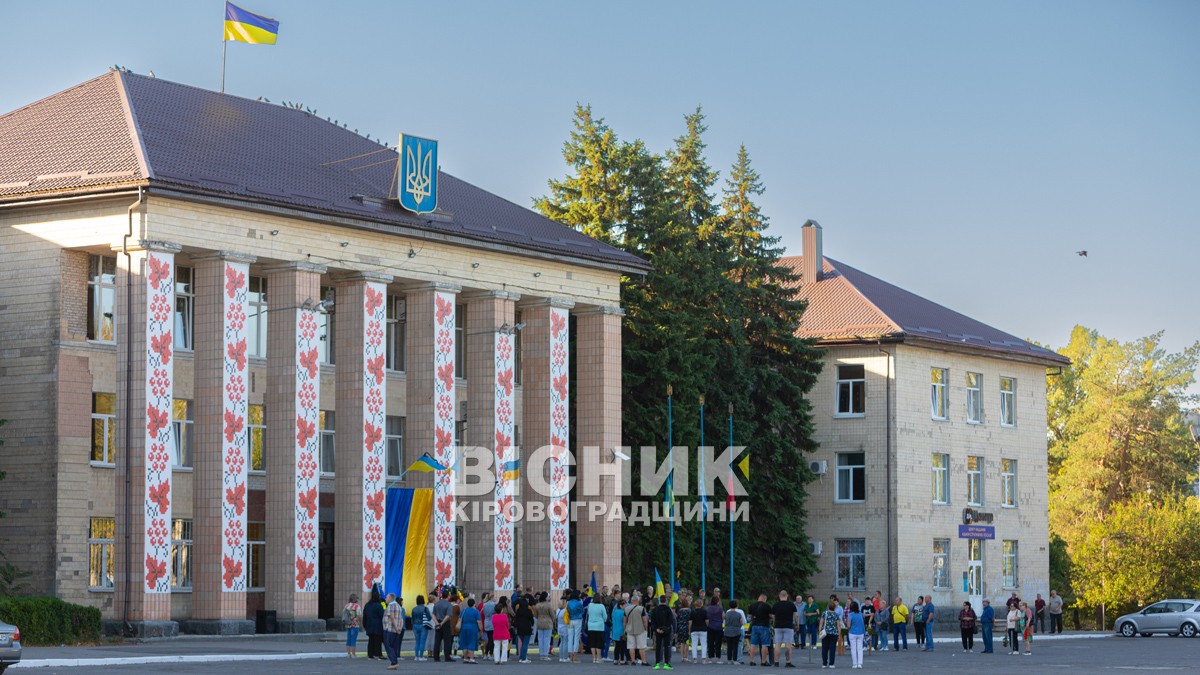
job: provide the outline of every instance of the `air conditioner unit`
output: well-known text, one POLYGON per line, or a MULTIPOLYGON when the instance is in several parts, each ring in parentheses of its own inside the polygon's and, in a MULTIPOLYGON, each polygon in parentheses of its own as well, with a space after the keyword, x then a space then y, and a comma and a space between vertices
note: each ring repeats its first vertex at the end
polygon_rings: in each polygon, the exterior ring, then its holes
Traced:
POLYGON ((823 548, 823 542, 818 540, 810 540, 809 542, 811 549, 812 554, 815 556, 820 556, 822 552, 823 548))
POLYGON ((816 475, 825 475, 828 471, 828 462, 825 460, 812 460, 809 464, 810 472, 816 475))

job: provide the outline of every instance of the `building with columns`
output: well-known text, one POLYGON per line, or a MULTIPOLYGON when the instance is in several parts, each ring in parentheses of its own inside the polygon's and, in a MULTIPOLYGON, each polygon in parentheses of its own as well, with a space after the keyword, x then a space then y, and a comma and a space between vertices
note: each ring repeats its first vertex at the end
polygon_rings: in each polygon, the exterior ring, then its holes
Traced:
MULTIPOLYGON (((621 277, 647 271, 645 262, 440 171, 438 209, 419 216, 396 202, 396 151, 305 112, 122 72, 111 72, 0 117, 0 417, 9 421, 3 429, 0 542, 8 561, 30 573, 34 591, 101 608, 105 619, 141 635, 253 632, 256 610, 275 611, 281 631, 311 632, 339 614, 346 597, 379 581, 384 565, 385 487, 434 487, 436 516, 429 535, 427 589, 444 580, 474 591, 501 590, 514 583, 547 589, 583 584, 595 565, 604 584, 621 578, 619 523, 602 520, 496 522, 453 522, 454 473, 403 473, 423 453, 450 467, 462 446, 482 447, 498 465, 542 446, 599 447, 598 462, 611 462, 621 439, 621 277)), ((541 500, 549 510, 571 499, 564 466, 546 497, 529 488, 528 471, 476 500, 541 500)), ((603 481, 600 499, 617 500, 613 481, 603 481)))

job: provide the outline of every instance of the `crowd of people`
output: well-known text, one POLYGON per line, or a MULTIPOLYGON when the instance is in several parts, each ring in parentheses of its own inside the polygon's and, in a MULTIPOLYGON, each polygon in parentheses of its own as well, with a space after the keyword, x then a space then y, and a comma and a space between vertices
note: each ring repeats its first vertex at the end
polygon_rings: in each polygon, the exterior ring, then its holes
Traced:
MULTIPOLYGON (((465 594, 451 587, 433 589, 428 599, 418 595, 410 611, 402 599, 374 588, 365 603, 352 594, 342 611, 348 657, 356 657, 359 632, 367 635, 367 659, 388 659, 390 669, 398 669, 405 633, 412 632, 414 660, 508 663, 531 663, 531 645, 542 660, 610 662, 616 665, 643 665, 670 671, 674 653, 685 662, 742 664, 791 668, 796 651, 820 648, 822 668, 835 668, 837 656, 850 652, 851 668, 863 668, 864 653, 908 650, 908 624, 913 626, 916 647, 926 652, 935 650, 933 634, 937 609, 931 596, 920 596, 908 607, 899 596, 889 602, 879 590, 870 598, 830 596, 827 602, 818 603, 813 596, 793 597, 781 590, 773 604, 764 593, 743 610, 736 599, 723 600, 720 589, 666 593, 654 587, 624 593, 618 586, 566 591, 557 597, 519 587, 509 596, 465 594)), ((997 619, 1005 621, 1004 645, 1019 655, 1019 643, 1031 655, 1034 632, 1044 631, 1047 609, 1051 618, 1051 632, 1061 632, 1062 599, 1053 590, 1048 603, 1039 593, 1032 606, 1013 593, 1001 618, 986 598, 978 615, 970 602, 964 602, 957 616, 964 652, 974 651, 975 634, 981 631, 982 653, 993 653, 993 627, 997 619)))

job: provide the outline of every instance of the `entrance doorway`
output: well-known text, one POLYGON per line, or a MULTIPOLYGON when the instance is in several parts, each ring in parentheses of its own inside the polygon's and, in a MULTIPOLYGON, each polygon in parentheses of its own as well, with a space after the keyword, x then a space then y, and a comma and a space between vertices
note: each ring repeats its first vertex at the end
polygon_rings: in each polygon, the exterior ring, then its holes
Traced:
POLYGON ((983 584, 983 552, 982 539, 968 539, 968 554, 967 587, 968 599, 977 614, 982 611, 982 602, 984 593, 983 584))
POLYGON ((319 528, 318 545, 318 617, 325 619, 334 618, 334 567, 335 563, 334 548, 334 523, 321 523, 319 528))

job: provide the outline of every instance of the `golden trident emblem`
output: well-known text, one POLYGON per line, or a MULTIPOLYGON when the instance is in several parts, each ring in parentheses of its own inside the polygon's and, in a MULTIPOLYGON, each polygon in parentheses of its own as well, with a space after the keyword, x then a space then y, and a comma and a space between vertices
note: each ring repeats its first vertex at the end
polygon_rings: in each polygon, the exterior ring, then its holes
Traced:
POLYGON ((407 154, 408 167, 405 178, 405 189, 413 197, 415 205, 419 206, 430 196, 433 178, 432 155, 432 148, 422 154, 422 144, 418 141, 415 153, 412 145, 408 145, 407 154))

